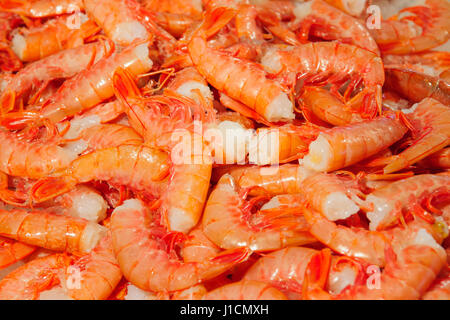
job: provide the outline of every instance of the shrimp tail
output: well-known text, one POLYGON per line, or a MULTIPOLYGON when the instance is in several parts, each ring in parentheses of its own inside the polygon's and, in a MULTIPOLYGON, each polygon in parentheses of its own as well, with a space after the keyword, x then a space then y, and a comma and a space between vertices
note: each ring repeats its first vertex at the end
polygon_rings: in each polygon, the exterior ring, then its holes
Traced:
POLYGON ((238 248, 234 249, 226 250, 220 253, 211 259, 211 261, 216 263, 223 264, 233 264, 240 263, 245 261, 251 256, 252 252, 249 248, 238 248))
POLYGON ((328 293, 324 289, 327 281, 330 268, 331 264, 331 250, 327 248, 313 255, 306 268, 304 277, 302 294, 304 299, 320 299, 326 300, 330 298, 328 293))
POLYGON ((19 130, 23 129, 28 126, 35 124, 39 122, 40 118, 39 114, 37 112, 27 111, 21 112, 14 112, 3 115, 0 119, 0 125, 10 130, 19 130))
POLYGON ((207 39, 213 36, 233 19, 237 13, 235 9, 224 7, 219 7, 214 9, 210 12, 206 14, 203 23, 198 31, 197 35, 205 39, 207 39))
POLYGON ((41 203, 54 198, 60 195, 69 191, 75 187, 77 183, 75 179, 69 176, 65 176, 63 177, 50 177, 42 179, 36 182, 33 186, 30 191, 31 195, 31 200, 36 203, 41 203))
POLYGON ((128 99, 132 98, 136 99, 137 98, 142 97, 141 93, 134 79, 130 72, 122 68, 118 68, 115 72, 113 78, 113 83, 114 91, 116 96, 124 105, 128 105, 128 99))

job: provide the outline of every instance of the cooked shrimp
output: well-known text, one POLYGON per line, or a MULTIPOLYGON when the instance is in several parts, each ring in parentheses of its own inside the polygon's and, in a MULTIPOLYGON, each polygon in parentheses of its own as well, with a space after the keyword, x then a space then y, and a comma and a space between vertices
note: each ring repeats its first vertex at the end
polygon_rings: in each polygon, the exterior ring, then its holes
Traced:
POLYGON ((445 105, 450 105, 450 84, 448 80, 418 72, 406 68, 392 67, 386 67, 386 86, 411 101, 415 102, 419 102, 427 98, 431 98, 439 101, 445 105))
POLYGON ((143 146, 129 145, 123 145, 118 147, 103 149, 87 154, 76 159, 68 168, 57 173, 55 177, 45 178, 39 181, 33 186, 32 193, 32 199, 36 202, 42 202, 55 197, 72 189, 75 185, 88 182, 94 180, 102 180, 106 181, 110 184, 119 186, 123 185, 150 197, 160 197, 167 186, 168 162, 168 156, 164 152, 143 146))
POLYGON ((297 38, 304 40, 308 40, 309 34, 327 40, 341 40, 350 43, 379 55, 379 50, 377 44, 363 23, 342 11, 337 9, 321 0, 312 0, 310 1, 290 2, 284 1, 277 1, 269 4, 268 10, 278 11, 280 5, 282 14, 289 6, 295 20, 289 23, 289 28, 295 31, 299 30, 297 38))
MULTIPOLYGON (((253 63, 235 58, 226 53, 209 47, 205 39, 198 35, 195 35, 188 45, 189 53, 194 64, 197 69, 205 78, 210 84, 230 97, 241 102, 245 105, 259 114, 269 121, 291 120, 294 119, 293 105, 281 86, 274 81, 267 78, 265 72, 257 65, 253 63), (239 81, 231 81, 228 79, 239 79, 239 81)), ((227 15, 231 12, 226 10, 222 17, 226 19, 227 15)), ((213 25, 210 29, 215 29, 213 25)))
POLYGON ((63 148, 53 141, 34 141, 30 143, 19 137, 16 133, 6 131, 0 129, 0 136, 2 143, 2 151, 0 154, 0 170, 12 176, 26 177, 35 179, 42 178, 56 171, 67 167, 72 161, 76 159, 77 154, 63 148))
POLYGON ((12 12, 29 17, 34 18, 42 18, 54 16, 71 13, 82 10, 84 7, 84 0, 38 0, 34 1, 18 0, 4 0, 0 2, 0 8, 5 11, 12 12))
POLYGON ((23 28, 16 29, 13 34, 12 43, 11 48, 22 61, 27 62, 36 61, 63 50, 76 47, 84 43, 84 40, 96 34, 100 30, 94 22, 82 16, 77 19, 87 20, 82 22, 79 28, 75 29, 69 28, 69 23, 75 16, 68 16, 50 20, 41 26, 29 29, 23 28))
MULTIPOLYGON (((314 84, 326 78, 326 83, 334 83, 338 86, 342 85, 343 79, 352 79, 354 84, 360 83, 364 84, 364 89, 353 97, 346 97, 348 105, 358 105, 358 112, 363 116, 373 118, 381 108, 381 89, 385 80, 382 59, 376 54, 352 45, 348 45, 335 42, 314 42, 295 47, 289 47, 285 49, 269 48, 262 58, 261 62, 267 72, 277 77, 281 82, 293 88, 299 78, 304 80, 304 84, 314 84)), ((354 85, 349 87, 354 90, 354 85)), ((344 94, 348 96, 351 92, 344 94)))
POLYGON ((268 284, 279 290, 291 299, 300 299, 304 275, 309 262, 316 253, 317 251, 312 249, 301 247, 289 247, 268 254, 258 260, 247 272, 244 277, 244 280, 260 281, 268 284))
POLYGON ((360 228, 352 228, 339 225, 327 219, 315 210, 305 209, 304 215, 310 227, 309 232, 322 243, 339 253, 356 259, 360 259, 369 263, 384 267, 386 263, 385 249, 389 246, 396 248, 401 247, 404 239, 419 229, 425 229, 433 235, 440 242, 447 236, 448 230, 445 231, 439 230, 439 226, 430 224, 422 220, 418 219, 408 224, 407 228, 398 227, 388 230, 379 232, 375 231, 370 231, 360 228))
POLYGON ((248 259, 249 253, 245 248, 237 250, 223 252, 212 259, 205 260, 201 262, 184 263, 171 253, 165 251, 164 239, 167 232, 156 223, 150 211, 139 200, 128 200, 120 207, 116 208, 112 215, 111 226, 113 244, 120 267, 126 278, 141 289, 155 291, 173 291, 185 289, 197 284, 201 281, 212 278, 222 273, 237 263, 248 259))
POLYGON ((320 133, 318 138, 310 144, 308 153, 303 160, 305 167, 313 170, 327 172, 334 171, 357 163, 385 149, 401 139, 407 133, 407 128, 401 121, 389 116, 383 116, 375 119, 357 123, 341 127, 336 127, 324 132, 320 133))
POLYGON ((29 100, 32 96, 41 92, 43 88, 53 80, 64 78, 69 78, 89 67, 92 63, 96 63, 104 57, 108 55, 111 49, 107 42, 102 41, 62 51, 28 65, 17 73, 8 83, 2 92, 1 101, 1 106, 4 113, 8 112, 20 105, 26 105, 29 100))
POLYGON ((426 0, 424 1, 415 1, 408 7, 400 11, 400 14, 406 13, 411 15, 398 19, 396 17, 382 21, 380 29, 369 30, 383 53, 398 54, 404 54, 427 51, 447 42, 449 38, 450 30, 450 4, 445 0, 426 0), (409 24, 412 20, 413 25, 409 24))
MULTIPOLYGON (((432 223, 436 222, 433 216, 422 209, 422 205, 425 205, 433 201, 433 195, 449 193, 450 177, 427 174, 412 177, 394 182, 382 188, 376 190, 367 196, 367 203, 373 205, 373 209, 367 212, 367 216, 370 221, 370 229, 374 230, 387 228, 393 224, 398 223, 399 218, 402 217, 402 211, 406 211, 428 220, 432 223)), ((426 211, 431 209, 425 207, 426 211)))
POLYGON ((69 257, 64 254, 55 254, 35 259, 20 267, 12 272, 0 281, 0 300, 35 300, 39 299, 40 293, 55 286, 60 283, 60 276, 65 267, 69 265, 70 261, 69 257))
POLYGON ((138 1, 132 0, 95 0, 86 0, 84 1, 86 12, 105 32, 108 37, 121 46, 127 46, 137 39, 148 41, 152 39, 152 35, 147 29, 147 27, 140 11, 140 5, 138 1))
POLYGON ((266 283, 257 281, 243 281, 232 283, 216 289, 206 294, 203 298, 203 300, 287 300, 287 298, 282 292, 278 290, 266 283))
POLYGON ((248 247, 254 251, 265 251, 279 249, 291 245, 301 245, 316 241, 308 233, 299 207, 304 199, 300 196, 281 196, 275 198, 264 206, 256 213, 252 212, 254 201, 247 202, 239 192, 234 180, 230 175, 224 175, 213 190, 207 202, 203 216, 203 231, 208 238, 221 248, 230 249, 241 247, 248 247))
MULTIPOLYGON (((380 276, 379 284, 379 288, 374 288, 365 284, 357 285, 350 287, 339 295, 331 298, 342 300, 348 300, 352 299, 361 300, 379 300, 418 299, 424 294, 446 264, 446 256, 445 251, 433 238, 425 229, 421 229, 404 239, 404 249, 400 250, 397 254, 391 249, 387 249, 387 264, 380 276)), ((326 294, 319 296, 325 299, 326 294)))
POLYGON ((450 142, 450 107, 435 100, 427 98, 417 105, 414 111, 410 114, 408 118, 414 129, 413 133, 415 134, 412 141, 412 145, 400 154, 386 160, 390 163, 384 168, 384 173, 387 174, 395 172, 405 168, 448 146, 450 142))
POLYGON ((200 119, 208 117, 202 109, 191 100, 186 100, 181 97, 172 97, 165 95, 152 97, 146 100, 140 95, 138 89, 127 75, 116 72, 114 82, 117 94, 124 105, 132 126, 144 137, 147 144, 163 148, 171 152, 171 159, 173 163, 168 187, 162 199, 161 211, 165 223, 171 231, 187 232, 195 226, 200 219, 208 191, 212 167, 212 162, 206 153, 206 144, 202 136, 192 132, 194 123, 191 114, 195 112, 200 119))
POLYGON ((126 49, 107 58, 99 61, 90 68, 79 73, 74 77, 66 81, 60 89, 47 101, 39 112, 17 113, 13 113, 9 114, 2 119, 1 123, 7 127, 13 129, 19 129, 30 123, 37 124, 42 124, 45 120, 55 123, 67 118, 75 115, 98 104, 114 95, 112 79, 115 70, 120 67, 124 68, 134 75, 144 73, 150 70, 153 64, 148 55, 148 43, 142 43, 127 47, 126 49))
POLYGON ((104 232, 104 228, 97 224, 83 219, 46 213, 45 211, 28 212, 23 210, 14 210, 10 211, 0 210, 0 218, 2 222, 0 227, 2 235, 30 245, 33 245, 57 251, 80 252, 88 252, 95 247, 97 243, 102 237, 104 232))
POLYGON ((358 190, 356 184, 339 179, 336 175, 330 174, 319 174, 306 178, 301 185, 301 192, 305 197, 309 205, 316 210, 320 212, 330 221, 343 220, 348 218, 357 213, 360 209, 359 205, 363 205, 363 201, 357 196, 361 196, 362 192, 358 190))
POLYGON ((216 175, 213 175, 213 181, 217 182, 224 173, 230 174, 234 179, 237 185, 242 189, 249 190, 249 195, 254 196, 292 194, 300 193, 302 189, 302 184, 305 179, 316 172, 308 170, 302 166, 289 164, 285 164, 274 168, 267 168, 256 166, 237 166, 229 168, 224 168, 222 172, 220 168, 216 168, 216 175))
MULTIPOLYGON (((75 270, 79 271, 80 282, 78 288, 75 286, 67 286, 67 295, 76 300, 104 300, 108 298, 118 284, 122 277, 122 274, 114 253, 112 244, 111 235, 108 233, 91 252, 77 259, 66 271, 75 270)), ((68 280, 66 275, 66 283, 68 280)))

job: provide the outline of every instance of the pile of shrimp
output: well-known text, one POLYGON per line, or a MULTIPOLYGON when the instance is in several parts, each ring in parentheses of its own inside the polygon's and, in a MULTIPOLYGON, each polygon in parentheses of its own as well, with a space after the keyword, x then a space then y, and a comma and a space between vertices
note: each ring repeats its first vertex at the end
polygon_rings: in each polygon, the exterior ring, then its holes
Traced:
POLYGON ((385 1, 341 0, 0 0, 0 299, 185 300, 253 300, 450 299, 450 51, 450 2, 446 0, 385 1))

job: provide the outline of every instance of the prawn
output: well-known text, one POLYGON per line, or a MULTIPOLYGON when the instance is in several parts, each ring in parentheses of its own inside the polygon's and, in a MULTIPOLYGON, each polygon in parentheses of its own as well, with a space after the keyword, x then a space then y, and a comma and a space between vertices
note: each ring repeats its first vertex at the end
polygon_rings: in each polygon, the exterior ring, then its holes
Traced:
POLYGON ((70 258, 64 254, 55 254, 35 259, 13 271, 0 281, 0 300, 37 300, 42 292, 60 283, 60 275, 63 269, 70 264, 70 258))
POLYGON ((303 85, 317 85, 324 81, 338 87, 343 85, 345 79, 351 79, 351 85, 347 88, 343 98, 347 105, 353 105, 358 106, 360 114, 366 118, 373 118, 381 108, 382 94, 382 89, 385 79, 382 59, 377 55, 371 52, 352 45, 342 44, 338 42, 314 42, 295 47, 289 47, 285 49, 269 48, 261 59, 262 64, 267 72, 277 78, 281 83, 293 88, 299 79, 303 80, 303 85), (363 84, 365 88, 351 98, 352 93, 359 84, 363 84))
MULTIPOLYGON (((386 251, 387 261, 385 268, 380 276, 380 288, 374 288, 365 284, 360 284, 349 287, 340 294, 334 297, 316 287, 312 291, 307 294, 307 298, 314 298, 320 292, 318 297, 322 299, 351 300, 375 300, 384 299, 388 300, 407 299, 419 299, 426 291, 446 264, 446 255, 445 251, 433 238, 425 229, 421 229, 404 239, 404 248, 397 253, 389 247, 386 251)), ((317 274, 321 271, 312 271, 311 274, 317 274)))
POLYGON ((382 188, 376 190, 366 197, 366 202, 372 205, 373 209, 367 212, 367 216, 370 221, 370 229, 373 230, 385 229, 398 221, 403 211, 418 215, 431 223, 435 222, 433 216, 426 211, 435 212, 431 204, 435 197, 439 195, 444 195, 449 193, 448 187, 450 182, 450 177, 427 174, 424 174, 401 180, 392 183, 382 188), (425 206, 426 212, 421 206, 425 206))
POLYGON ((311 237, 307 231, 307 226, 301 214, 300 206, 304 198, 294 196, 276 197, 255 213, 251 212, 253 208, 262 198, 246 201, 239 189, 230 175, 224 175, 219 181, 209 197, 204 210, 202 224, 205 235, 218 246, 225 249, 231 249, 241 247, 248 247, 254 251, 265 251, 279 249, 291 245, 300 245, 315 242, 315 239, 311 237))
POLYGON ((329 172, 350 166, 376 154, 390 146, 401 139, 408 131, 407 127, 399 120, 395 117, 388 115, 341 127, 335 127, 319 134, 318 138, 310 144, 308 154, 303 158, 303 163, 306 168, 317 171, 329 172))
POLYGON ((216 289, 207 293, 203 298, 203 300, 287 300, 287 297, 280 291, 268 284, 263 282, 249 280, 247 281, 243 281, 232 283, 216 289))
POLYGON ((293 105, 283 88, 276 82, 267 78, 266 72, 257 64, 230 56, 228 53, 209 48, 205 38, 207 34, 213 33, 218 24, 229 21, 229 16, 233 17, 236 13, 231 9, 218 8, 213 11, 209 19, 213 19, 215 15, 219 15, 218 22, 208 26, 208 19, 204 24, 203 28, 191 40, 188 45, 189 54, 194 65, 197 69, 213 87, 223 92, 233 99, 237 100, 269 121, 287 121, 295 118, 293 109, 293 105), (228 79, 239 79, 239 81, 231 81, 228 79))
MULTIPOLYGON (((76 260, 66 269, 66 272, 75 270, 79 270, 80 281, 79 286, 67 287, 67 295, 72 298, 78 300, 106 300, 111 294, 118 284, 122 277, 122 274, 114 253, 112 243, 110 232, 109 232, 90 253, 82 256, 76 260)), ((70 274, 66 274, 66 279, 70 278, 70 274)))
POLYGON ((52 214, 42 211, 28 212, 24 210, 14 210, 8 211, 4 210, 0 210, 0 220, 2 221, 0 229, 0 234, 6 237, 31 245, 37 246, 56 251, 81 252, 88 252, 95 247, 97 243, 102 237, 104 233, 104 228, 97 224, 83 219, 60 215, 52 214))
POLYGON ((48 21, 41 26, 32 28, 21 28, 14 30, 11 42, 11 47, 15 54, 19 57, 21 61, 30 62, 39 60, 63 50, 77 47, 84 43, 85 40, 97 34, 100 30, 94 22, 90 20, 83 21, 78 29, 72 29, 70 25, 71 21, 76 18, 73 15, 66 17, 62 17, 48 21))
POLYGON ((187 232, 195 226, 200 218, 207 195, 212 167, 212 162, 206 153, 206 146, 202 135, 193 132, 193 121, 191 113, 196 117, 207 120, 214 115, 209 115, 191 100, 164 95, 151 97, 146 102, 142 97, 138 89, 129 75, 119 71, 115 73, 114 82, 117 96, 123 103, 133 128, 143 136, 147 144, 163 148, 171 153, 172 163, 168 188, 163 196, 161 208, 165 223, 169 229, 182 232, 187 232))
MULTIPOLYGON (((104 57, 109 55, 112 49, 107 42, 101 41, 94 43, 88 44, 75 48, 62 51, 28 65, 22 69, 8 82, 1 95, 1 108, 3 113, 6 113, 21 105, 26 105, 29 99, 27 98, 40 93, 52 80, 72 77, 87 68, 92 64, 97 62, 104 57)), ((35 98, 29 100, 37 100, 35 98)))
POLYGON ((32 18, 44 18, 51 17, 64 14, 69 14, 74 12, 84 10, 84 0, 38 0, 34 1, 22 0, 2 0, 0 3, 0 7, 2 11, 11 12, 32 18))
POLYGON ((415 6, 405 8, 398 13, 412 14, 399 19, 395 16, 390 19, 382 21, 380 29, 376 29, 370 30, 370 32, 384 54, 406 54, 427 51, 445 43, 449 39, 450 29, 450 4, 445 0, 426 0, 415 6), (409 22, 414 22, 412 27, 409 22))
POLYGON ((304 208, 304 216, 310 226, 309 232, 318 240, 333 250, 343 255, 383 267, 386 263, 386 249, 391 245, 395 250, 402 246, 404 239, 420 229, 424 229, 434 236, 440 243, 449 231, 442 231, 437 224, 433 225, 419 219, 417 219, 409 223, 406 228, 396 227, 392 229, 380 231, 371 231, 360 228, 352 228, 339 225, 327 219, 320 213, 314 210, 304 208))
POLYGON ((429 156, 419 163, 423 166, 435 168, 450 169, 450 148, 446 148, 429 156))
POLYGON ((129 71, 131 74, 136 75, 149 71, 153 64, 152 60, 148 57, 149 50, 148 43, 138 43, 128 47, 124 50, 118 53, 117 52, 108 58, 100 60, 90 68, 82 71, 72 78, 65 81, 58 91, 46 101, 39 112, 11 113, 3 117, 1 124, 10 129, 20 129, 24 127, 28 124, 41 125, 43 122, 48 121, 55 123, 77 114, 87 109, 91 108, 105 100, 111 98, 114 94, 112 78, 116 69, 122 67, 129 71))
POLYGON ((107 181, 110 185, 126 186, 133 190, 144 194, 150 197, 160 197, 167 187, 168 161, 168 155, 164 152, 141 145, 123 145, 121 146, 99 150, 82 156, 73 161, 67 168, 54 174, 54 177, 43 178, 34 184, 31 191, 31 197, 37 204, 53 198, 70 190, 78 184, 96 180, 102 180, 107 181))
POLYGON ((414 102, 419 102, 427 98, 431 98, 439 101, 445 105, 450 105, 450 83, 445 79, 421 73, 409 69, 394 67, 386 67, 386 86, 403 96, 414 102))
POLYGON ((160 291, 176 291, 191 287, 203 280, 212 278, 222 273, 234 265, 247 259, 250 254, 248 249, 243 248, 236 250, 223 252, 213 258, 198 262, 187 263, 179 260, 170 250, 168 254, 165 250, 164 238, 168 239, 166 231, 161 229, 152 217, 152 211, 145 207, 141 201, 135 200, 126 200, 122 206, 115 209, 111 219, 111 230, 114 250, 124 276, 135 285, 143 290, 160 291))

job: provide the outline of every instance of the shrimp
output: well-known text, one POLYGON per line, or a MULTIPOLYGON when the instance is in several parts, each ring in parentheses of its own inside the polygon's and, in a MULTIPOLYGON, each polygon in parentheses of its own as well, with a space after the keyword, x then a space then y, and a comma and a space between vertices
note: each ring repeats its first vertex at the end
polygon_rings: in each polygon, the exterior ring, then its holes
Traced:
POLYGON ((236 29, 237 34, 240 39, 250 41, 256 42, 260 42, 264 40, 263 30, 257 24, 256 20, 258 13, 256 6, 243 4, 240 7, 235 19, 236 29))
POLYGON ((99 150, 80 157, 73 161, 69 167, 55 174, 55 176, 42 179, 35 183, 31 191, 31 196, 34 201, 38 203, 51 199, 68 191, 78 184, 88 182, 94 180, 102 180, 106 181, 110 184, 119 186, 124 185, 135 191, 150 197, 160 197, 167 187, 168 162, 168 158, 167 154, 161 151, 140 145, 123 145, 121 146, 99 150))
POLYGON ((52 80, 64 78, 69 78, 89 67, 92 63, 96 63, 105 56, 109 55, 111 48, 107 42, 102 41, 94 43, 88 44, 75 48, 62 51, 28 65, 17 73, 8 83, 2 93, 1 98, 1 107, 3 113, 9 112, 20 105, 26 105, 30 97, 41 92, 52 80))
MULTIPOLYGON (((90 20, 83 21, 78 29, 71 29, 70 23, 76 16, 68 16, 50 20, 41 26, 29 29, 21 28, 15 30, 12 37, 12 44, 11 48, 20 59, 25 62, 29 62, 36 61, 63 50, 77 47, 85 42, 84 40, 95 35, 100 30, 95 23, 90 20)), ((78 19, 84 19, 82 17, 78 19)))
POLYGON ((386 263, 386 250, 390 245, 395 249, 401 247, 403 240, 419 229, 424 229, 434 236, 440 243, 447 236, 448 231, 442 231, 439 224, 432 225, 422 220, 417 219, 409 223, 406 228, 398 227, 392 229, 381 231, 371 231, 360 228, 351 228, 339 225, 327 219, 320 213, 314 210, 304 208, 304 215, 310 227, 309 232, 318 240, 333 250, 341 254, 373 264, 383 267, 386 263))
POLYGON ((379 56, 379 49, 375 41, 363 23, 357 19, 334 7, 321 0, 312 0, 310 1, 293 2, 279 1, 275 2, 268 7, 266 6, 268 10, 278 11, 277 6, 281 6, 281 14, 289 7, 294 16, 294 20, 289 23, 289 30, 297 31, 297 39, 303 41, 308 40, 309 34, 327 40, 341 40, 369 51, 379 56))
POLYGON ((260 281, 268 284, 279 290, 291 299, 300 299, 304 275, 309 262, 316 253, 317 251, 309 248, 301 247, 289 247, 268 254, 257 261, 246 273, 243 279, 246 280, 260 281))
POLYGON ((366 118, 373 118, 381 108, 382 94, 382 87, 385 80, 382 59, 376 54, 352 45, 348 45, 335 42, 316 42, 294 47, 289 47, 285 49, 269 48, 260 61, 267 72, 276 77, 282 83, 294 88, 299 78, 304 80, 304 85, 315 85, 325 78, 327 83, 341 86, 344 79, 351 79, 352 83, 346 90, 344 97, 347 105, 358 105, 360 114, 366 118), (352 91, 360 83, 364 85, 364 89, 354 96, 350 97, 352 91))
POLYGON ((232 176, 239 188, 249 190, 249 196, 256 196, 268 195, 272 196, 286 194, 294 194, 302 192, 302 184, 305 179, 316 173, 299 165, 285 164, 273 169, 256 166, 238 166, 224 169, 221 173, 220 168, 215 169, 215 175, 213 175, 213 181, 217 182, 224 173, 226 173, 232 176))
POLYGON ((420 73, 415 71, 402 68, 388 67, 386 69, 386 86, 387 86, 404 97, 414 102, 419 102, 427 98, 431 98, 441 102, 443 105, 450 105, 450 83, 445 79, 420 73))
POLYGON ((95 247, 98 241, 102 238, 104 231, 103 227, 95 223, 83 219, 59 215, 52 214, 42 211, 29 212, 22 210, 11 210, 13 211, 0 210, 0 219, 2 222, 0 229, 0 233, 4 236, 27 244, 41 247, 56 251, 79 252, 88 252, 95 247))
MULTIPOLYGON (((430 204, 435 196, 441 194, 448 194, 450 190, 448 188, 450 181, 450 177, 427 174, 420 175, 394 182, 382 188, 376 190, 366 197, 366 202, 373 205, 373 209, 367 212, 367 216, 370 221, 370 230, 377 230, 386 228, 397 222, 401 215, 403 210, 413 214, 417 214, 434 224, 435 220, 430 214, 423 211, 422 205, 430 204)), ((426 210, 435 211, 431 208, 425 207, 426 210)))
POLYGON ((77 114, 98 104, 107 99, 111 98, 114 94, 112 78, 116 69, 122 67, 129 71, 131 74, 136 75, 149 71, 152 67, 153 63, 148 56, 149 51, 147 42, 130 46, 106 59, 100 60, 90 68, 79 73, 74 77, 65 81, 63 85, 43 106, 39 112, 17 113, 10 113, 2 119, 1 124, 11 129, 19 129, 29 124, 41 125, 43 122, 48 121, 55 123, 77 114))
POLYGON ((257 281, 247 280, 249 281, 243 281, 232 283, 216 289, 207 293, 203 298, 203 300, 287 300, 287 297, 280 291, 266 283, 257 281))
POLYGON ((14 264, 15 263, 27 257, 36 251, 36 247, 32 246, 13 240, 4 237, 0 237, 0 269, 3 269, 14 264))
POLYGON ((305 222, 298 208, 304 199, 300 196, 281 196, 275 198, 264 206, 256 213, 252 212, 253 207, 261 197, 249 202, 240 194, 233 178, 229 175, 224 175, 213 190, 206 204, 203 216, 202 224, 205 235, 218 246, 224 249, 231 249, 241 247, 248 247, 254 251, 265 251, 279 249, 291 245, 300 245, 315 242, 305 229, 305 222))
POLYGON ((326 293, 318 296, 324 299, 325 297, 340 300, 377 300, 382 299, 389 300, 408 299, 406 300, 418 299, 424 294, 446 264, 446 256, 445 251, 433 238, 425 229, 420 229, 404 240, 404 248, 397 253, 391 249, 387 249, 387 263, 385 268, 380 276, 379 287, 374 288, 365 284, 361 284, 350 287, 335 297, 330 296, 326 293))
POLYGON ((449 38, 450 28, 450 4, 445 0, 426 0, 424 1, 418 1, 417 5, 406 8, 400 11, 400 14, 406 13, 411 15, 398 19, 396 17, 382 21, 380 29, 372 29, 370 32, 384 54, 406 54, 427 51, 447 42, 449 38), (409 24, 412 20, 413 25, 409 24))
POLYGON ((408 131, 407 127, 399 120, 395 117, 387 116, 383 116, 372 120, 368 120, 361 122, 341 127, 335 127, 319 134, 318 138, 310 144, 308 153, 303 160, 305 167, 312 170, 326 172, 334 171, 357 163, 380 152, 401 139, 408 131))
POLYGON ((84 2, 86 12, 105 32, 108 37, 121 46, 128 46, 136 40, 139 39, 145 41, 151 40, 153 36, 148 30, 140 11, 140 6, 138 2, 133 0, 99 0, 85 0, 84 2))
POLYGON ((0 300, 37 300, 42 292, 60 283, 60 275, 62 271, 70 262, 70 258, 64 254, 55 254, 35 259, 20 267, 12 272, 0 281, 0 300))
MULTIPOLYGON (((80 281, 79 286, 67 286, 67 295, 72 298, 78 300, 106 300, 111 294, 118 284, 122 277, 122 274, 114 253, 112 243, 110 232, 107 234, 90 253, 79 258, 66 269, 66 274, 69 270, 73 274, 75 270, 79 271, 80 281)), ((66 283, 70 279, 66 275, 66 283)))
POLYGON ((212 259, 208 259, 201 262, 184 263, 171 253, 165 252, 164 239, 168 234, 152 219, 151 211, 138 200, 126 200, 122 206, 115 209, 111 219, 111 227, 113 246, 121 269, 127 279, 141 289, 155 291, 172 291, 181 290, 196 285, 201 281, 212 278, 222 273, 234 265, 247 259, 249 255, 249 250, 244 248, 236 250, 223 252, 212 259))
POLYGON ((418 104, 413 112, 407 117, 413 128, 413 134, 412 145, 400 154, 387 159, 388 164, 384 169, 385 174, 396 172, 414 164, 430 155, 439 151, 448 146, 450 142, 450 107, 428 97, 418 104))
POLYGON ((114 82, 118 98, 123 102, 131 124, 145 139, 146 143, 170 151, 173 164, 171 170, 168 188, 163 196, 161 208, 165 222, 169 229, 173 231, 187 232, 195 226, 200 218, 207 195, 212 168, 212 162, 206 153, 206 146, 202 135, 192 132, 193 124, 192 113, 201 118, 209 116, 202 109, 191 100, 186 100, 181 97, 173 97, 165 95, 149 98, 147 102, 143 99, 133 81, 127 74, 123 74, 118 71, 115 75, 114 82))
POLYGON ((49 17, 76 12, 84 9, 84 0, 38 0, 34 1, 20 0, 2 0, 0 3, 0 8, 4 11, 16 13, 20 15, 26 16, 32 18, 44 18, 49 17))
MULTIPOLYGON (((55 204, 57 209, 63 208, 63 214, 99 223, 106 218, 107 204, 99 192, 94 188, 84 185, 79 185, 68 192, 54 199, 50 206, 50 210, 55 204)), ((44 202, 43 207, 47 206, 44 202)))
POLYGON ((0 170, 12 176, 28 177, 34 179, 42 178, 52 173, 67 167, 72 161, 76 159, 77 154, 69 151, 61 147, 56 143, 51 141, 34 141, 29 143, 14 133, 0 129, 0 139, 2 142, 2 151, 0 154, 0 170))
POLYGON ((340 179, 335 175, 329 174, 318 174, 307 178, 303 182, 301 188, 301 193, 304 194, 306 199, 311 207, 320 212, 330 221, 344 220, 359 212, 360 208, 365 203, 357 196, 362 196, 362 193, 352 181, 348 182, 340 179))
MULTIPOLYGON (((295 118, 293 109, 293 105, 283 88, 276 82, 267 78, 266 73, 260 66, 254 63, 235 58, 226 53, 208 47, 205 36, 196 34, 188 44, 188 48, 191 59, 200 74, 215 88, 223 92, 231 98, 239 101, 249 108, 255 111, 269 121, 287 121, 295 118), (239 79, 239 81, 231 81, 228 79, 239 79)), ((223 11, 218 22, 227 21, 228 15, 233 14, 234 10, 220 8, 216 11, 223 11)), ((205 30, 202 34, 206 34, 213 31, 205 30)), ((215 24, 214 24, 208 30, 214 30, 215 24)))

